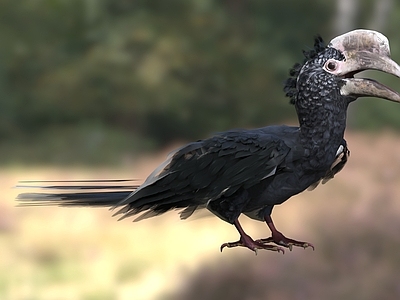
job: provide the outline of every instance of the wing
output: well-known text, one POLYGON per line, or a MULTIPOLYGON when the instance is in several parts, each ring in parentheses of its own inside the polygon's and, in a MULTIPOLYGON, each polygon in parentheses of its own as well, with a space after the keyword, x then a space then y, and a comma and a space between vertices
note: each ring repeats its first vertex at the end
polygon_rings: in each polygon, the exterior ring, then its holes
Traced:
POLYGON ((313 190, 318 186, 320 182, 324 184, 330 180, 333 179, 336 174, 341 171, 347 162, 349 155, 350 157, 350 152, 348 148, 347 149, 347 144, 345 140, 343 140, 337 151, 336 158, 330 168, 322 178, 318 181, 311 185, 308 189, 309 191, 313 190))
POLYGON ((281 139, 274 135, 265 133, 259 130, 238 130, 219 134, 209 139, 189 144, 173 153, 166 161, 149 176, 143 185, 118 205, 125 206, 115 214, 121 214, 123 218, 144 212, 137 220, 157 215, 174 208, 186 208, 181 214, 181 219, 189 216, 199 207, 204 207, 207 203, 223 196, 228 197, 232 195, 240 189, 247 189, 275 173, 291 150, 281 139))

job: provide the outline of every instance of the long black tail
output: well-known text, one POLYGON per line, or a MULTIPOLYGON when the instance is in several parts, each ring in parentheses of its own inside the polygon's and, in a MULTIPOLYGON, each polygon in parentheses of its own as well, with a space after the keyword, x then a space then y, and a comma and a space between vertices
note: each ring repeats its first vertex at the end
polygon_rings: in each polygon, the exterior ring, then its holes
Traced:
POLYGON ((66 181, 20 181, 16 188, 23 188, 47 190, 42 192, 28 192, 22 193, 17 196, 17 200, 20 206, 81 206, 116 207, 135 190, 140 186, 136 184, 134 180, 122 179, 118 180, 88 180, 66 181))

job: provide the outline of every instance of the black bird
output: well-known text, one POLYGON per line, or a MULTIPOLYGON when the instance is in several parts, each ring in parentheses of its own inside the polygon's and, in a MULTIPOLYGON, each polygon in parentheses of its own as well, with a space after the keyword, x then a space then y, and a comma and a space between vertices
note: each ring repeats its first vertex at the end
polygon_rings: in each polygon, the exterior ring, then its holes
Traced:
POLYGON ((264 249, 284 252, 282 246, 292 249, 292 246, 313 247, 310 243, 298 241, 286 237, 275 228, 271 215, 273 207, 284 202, 292 196, 330 179, 343 168, 350 154, 344 136, 347 106, 359 97, 370 96, 400 102, 400 94, 371 79, 353 78, 356 73, 369 69, 379 70, 400 77, 400 67, 390 59, 390 50, 387 38, 379 32, 364 30, 355 30, 335 38, 326 46, 320 37, 315 39, 314 49, 305 53, 305 61, 301 64, 296 64, 290 72, 291 77, 287 81, 284 89, 297 111, 299 127, 273 126, 250 130, 233 130, 217 134, 210 138, 188 144, 173 152, 146 180, 132 192, 124 189, 124 185, 113 182, 114 186, 85 186, 79 185, 70 187, 50 185, 46 188, 100 189, 92 192, 26 193, 19 195, 18 199, 24 205, 97 206, 107 206, 120 209, 114 215, 121 215, 121 219, 140 214, 136 220, 152 217, 174 209, 181 209, 180 218, 185 219, 198 209, 206 208, 221 219, 235 226, 240 234, 239 241, 222 244, 221 249, 242 246, 253 250, 264 249), (254 240, 243 230, 238 220, 241 213, 255 220, 266 222, 272 234, 270 238, 254 240))

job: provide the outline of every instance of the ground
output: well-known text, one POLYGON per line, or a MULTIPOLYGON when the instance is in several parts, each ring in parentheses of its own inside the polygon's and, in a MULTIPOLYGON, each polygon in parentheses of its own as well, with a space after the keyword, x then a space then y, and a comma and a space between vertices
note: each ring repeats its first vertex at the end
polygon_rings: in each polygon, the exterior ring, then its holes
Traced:
MULTIPOLYGON (((167 152, 116 168, 102 168, 10 167, 0 170, 0 185, 2 192, 0 200, 0 299, 15 299, 184 299, 189 297, 193 299, 221 299, 220 293, 233 299, 255 299, 250 293, 257 288, 257 295, 275 299, 398 299, 400 295, 400 193, 400 136, 390 132, 367 134, 350 132, 346 136, 351 153, 348 165, 335 179, 311 192, 304 192, 273 211, 276 226, 289 237, 312 242, 316 249, 295 249, 282 254, 260 251, 257 256, 246 249, 225 249, 221 254, 218 247, 224 242, 236 240, 238 236, 234 227, 206 213, 200 214, 186 221, 180 221, 178 214, 171 212, 160 217, 134 223, 128 219, 118 222, 108 209, 16 207, 15 197, 21 190, 13 188, 19 180, 30 179, 144 178, 164 159, 167 152), (223 280, 252 288, 248 290, 227 283, 223 280), (214 275, 216 279, 204 288, 200 285, 209 282, 214 275), (258 287, 255 282, 264 283, 258 287)), ((266 225, 243 217, 241 220, 246 231, 256 239, 270 235, 266 225)))

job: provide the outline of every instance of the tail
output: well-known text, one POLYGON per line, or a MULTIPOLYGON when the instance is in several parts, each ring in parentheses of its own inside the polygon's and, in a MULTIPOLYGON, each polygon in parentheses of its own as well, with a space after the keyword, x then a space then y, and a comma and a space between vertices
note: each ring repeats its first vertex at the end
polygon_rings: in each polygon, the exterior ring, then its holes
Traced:
POLYGON ((133 180, 122 179, 120 180, 94 180, 60 181, 20 181, 16 188, 24 188, 46 190, 50 192, 30 192, 22 193, 17 196, 17 200, 20 206, 79 206, 102 207, 116 207, 135 190, 140 186, 135 184, 133 180))

